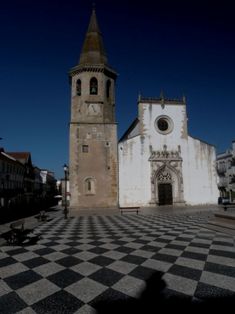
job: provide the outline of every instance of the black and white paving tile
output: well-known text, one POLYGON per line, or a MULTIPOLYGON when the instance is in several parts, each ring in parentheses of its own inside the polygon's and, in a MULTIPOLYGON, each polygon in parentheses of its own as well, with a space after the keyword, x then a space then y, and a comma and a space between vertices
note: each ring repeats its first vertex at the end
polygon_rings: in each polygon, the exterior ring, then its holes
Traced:
MULTIPOLYGON (((29 246, 13 246, 1 245, 0 250, 0 313, 75 313, 80 314, 101 312, 98 304, 109 304, 114 301, 133 302, 138 299, 148 287, 148 280, 156 274, 161 274, 165 284, 160 293, 167 299, 173 298, 188 299, 197 303, 210 298, 218 299, 224 297, 235 298, 235 254, 234 237, 204 228, 211 213, 206 212, 190 214, 162 214, 142 215, 130 214, 106 216, 83 216, 66 219, 58 217, 38 227, 34 232, 42 235, 42 239, 37 244, 29 246)), ((152 283, 151 292, 153 299, 159 296, 158 288, 152 283)))

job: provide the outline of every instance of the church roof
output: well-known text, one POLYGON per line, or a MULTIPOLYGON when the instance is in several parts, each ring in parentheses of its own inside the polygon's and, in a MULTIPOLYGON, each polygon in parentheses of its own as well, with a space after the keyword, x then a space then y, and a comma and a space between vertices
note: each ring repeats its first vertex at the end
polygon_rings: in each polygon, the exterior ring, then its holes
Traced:
POLYGON ((102 37, 97 21, 95 9, 93 9, 90 20, 88 28, 83 45, 80 57, 79 64, 79 65, 90 64, 107 64, 107 59, 102 37))
POLYGON ((139 120, 140 119, 136 118, 135 119, 131 124, 130 126, 120 139, 119 142, 121 142, 133 137, 139 135, 140 131, 139 133, 139 120))

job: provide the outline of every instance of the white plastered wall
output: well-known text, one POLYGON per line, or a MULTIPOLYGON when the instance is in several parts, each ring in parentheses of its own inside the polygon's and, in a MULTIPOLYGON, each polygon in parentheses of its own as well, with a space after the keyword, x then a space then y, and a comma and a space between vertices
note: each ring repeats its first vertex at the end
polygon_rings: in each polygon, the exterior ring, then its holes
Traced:
POLYGON ((182 164, 182 168, 184 192, 184 201, 189 205, 216 203, 218 198, 217 177, 215 169, 215 151, 214 147, 189 136, 187 132, 187 117, 185 104, 172 104, 166 105, 147 103, 139 103, 139 124, 140 135, 125 140, 119 143, 118 151, 119 155, 119 203, 121 207, 132 206, 150 206, 151 198, 151 168, 149 158, 152 151, 162 151, 165 146, 168 151, 180 151, 183 160, 182 164), (155 121, 158 116, 167 116, 173 121, 173 130, 168 134, 161 134, 156 130, 155 121))

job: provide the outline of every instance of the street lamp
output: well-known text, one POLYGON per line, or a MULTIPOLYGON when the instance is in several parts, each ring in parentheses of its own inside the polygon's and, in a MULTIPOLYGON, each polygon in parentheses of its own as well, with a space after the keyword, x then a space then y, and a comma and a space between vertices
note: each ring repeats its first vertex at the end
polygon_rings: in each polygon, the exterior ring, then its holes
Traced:
POLYGON ((68 173, 68 167, 65 163, 63 167, 64 171, 64 175, 65 187, 64 192, 65 190, 65 196, 64 211, 64 218, 66 219, 68 218, 68 214, 67 199, 67 189, 68 173))
POLYGON ((0 207, 4 207, 5 206, 5 202, 4 187, 4 180, 2 177, 1 182, 1 194, 0 203, 0 207))

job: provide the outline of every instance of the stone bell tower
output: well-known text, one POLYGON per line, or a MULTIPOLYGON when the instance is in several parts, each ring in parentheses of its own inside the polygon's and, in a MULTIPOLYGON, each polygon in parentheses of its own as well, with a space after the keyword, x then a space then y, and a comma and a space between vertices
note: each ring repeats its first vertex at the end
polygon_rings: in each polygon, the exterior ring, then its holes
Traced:
POLYGON ((71 111, 70 134, 70 187, 71 197, 70 206, 77 209, 88 208, 110 208, 117 207, 118 201, 117 136, 117 126, 115 118, 115 83, 117 74, 108 64, 101 33, 97 21, 95 9, 93 9, 88 28, 83 45, 78 65, 77 65, 70 70, 71 91, 71 111))

